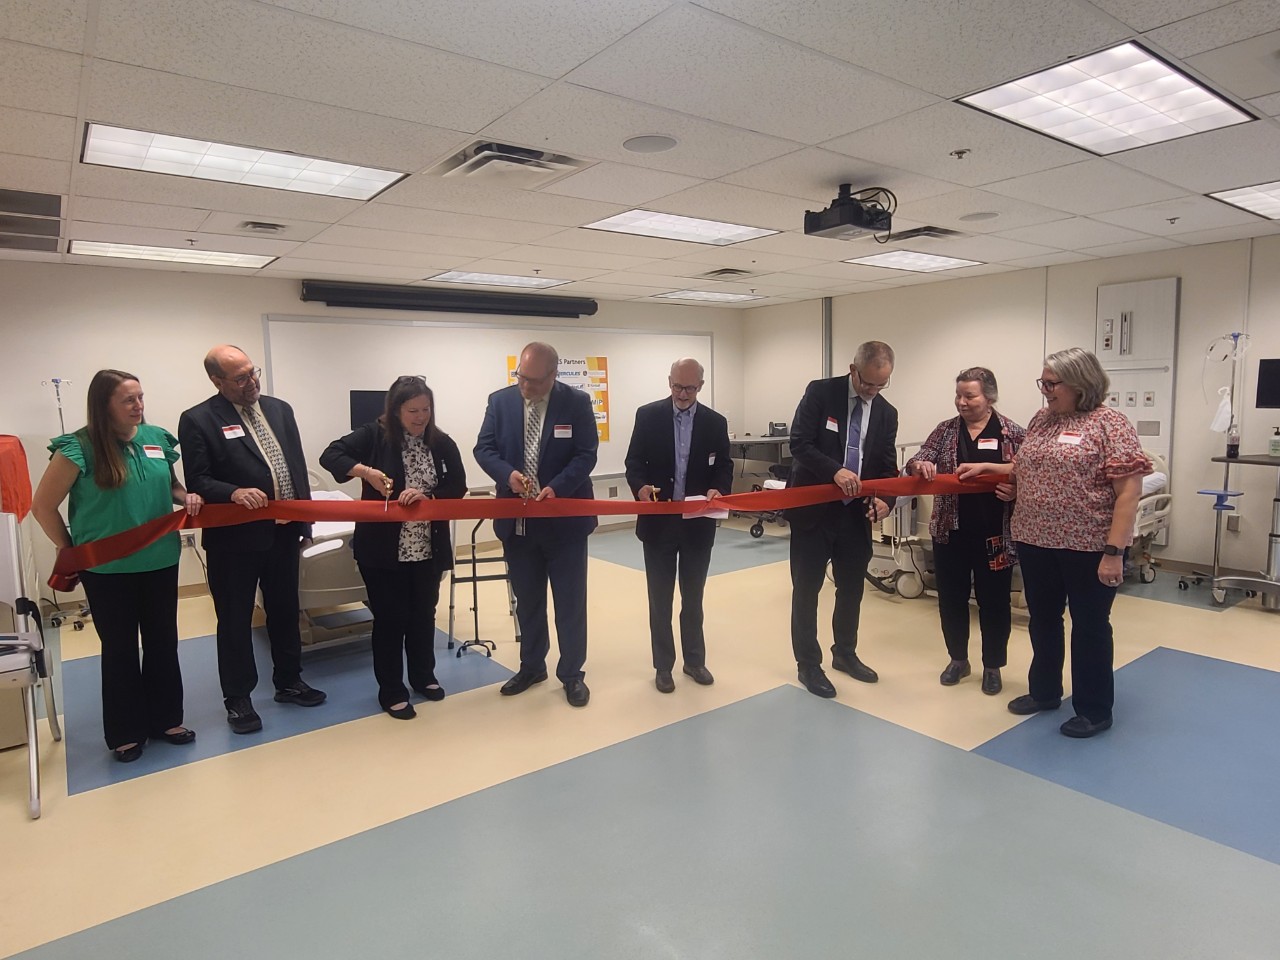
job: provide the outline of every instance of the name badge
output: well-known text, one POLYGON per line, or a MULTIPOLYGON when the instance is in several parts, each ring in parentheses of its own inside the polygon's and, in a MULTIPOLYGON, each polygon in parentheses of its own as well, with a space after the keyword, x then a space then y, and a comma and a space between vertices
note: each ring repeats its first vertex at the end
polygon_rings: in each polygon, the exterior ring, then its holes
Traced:
POLYGON ((158 445, 144 445, 143 450, 146 457, 152 459, 164 459, 165 455, 162 447, 158 445))
POLYGON ((833 432, 839 432, 838 421, 833 417, 828 417, 826 423, 826 429, 833 432))
POLYGON ((716 459, 716 454, 713 452, 711 452, 708 457, 708 466, 714 466, 716 459))
POLYGON ((1059 435, 1058 440, 1059 444, 1080 445, 1082 441, 1082 434, 1074 432, 1064 432, 1059 435))
POLYGON ((555 425, 553 429, 553 437, 557 439, 572 439, 572 425, 555 425))
POLYGON ((980 438, 977 442, 977 448, 980 450, 994 450, 999 449, 999 441, 995 438, 980 438))
POLYGON ((245 437, 245 432, 242 426, 238 425, 227 425, 222 427, 222 431, 225 439, 241 438, 245 437))

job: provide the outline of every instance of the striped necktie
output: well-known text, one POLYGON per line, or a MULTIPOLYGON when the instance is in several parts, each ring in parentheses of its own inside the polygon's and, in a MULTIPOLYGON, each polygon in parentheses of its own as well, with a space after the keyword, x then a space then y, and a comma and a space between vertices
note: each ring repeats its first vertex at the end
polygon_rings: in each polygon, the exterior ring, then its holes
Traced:
POLYGON ((524 474, 535 489, 539 486, 537 479, 540 440, 542 431, 542 416, 539 404, 535 402, 528 402, 526 412, 524 458, 524 474))

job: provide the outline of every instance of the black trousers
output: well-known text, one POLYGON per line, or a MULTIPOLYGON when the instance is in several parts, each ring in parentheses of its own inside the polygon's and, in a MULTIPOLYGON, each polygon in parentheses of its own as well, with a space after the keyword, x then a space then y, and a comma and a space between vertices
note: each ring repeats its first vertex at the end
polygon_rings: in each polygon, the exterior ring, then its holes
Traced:
POLYGON ((177 607, 178 565, 153 571, 109 574, 83 572, 80 577, 101 643, 101 679, 104 735, 108 748, 115 749, 128 743, 141 743, 183 723, 183 687, 178 655, 177 607), (143 654, 139 660, 139 635, 143 654))
POLYGON ((1023 575, 1025 593, 1030 620, 1029 629, 1033 653, 1029 676, 1030 695, 1039 700, 1055 700, 1063 695, 1064 635, 1064 610, 1069 606, 1072 624, 1071 643, 1072 701, 1076 713, 1096 723, 1111 718, 1114 699, 1113 654, 1113 633, 1109 617, 1116 590, 1098 581, 1097 570, 1103 553, 1042 548, 1018 542, 1017 548, 1023 575))
POLYGON ((359 565, 373 615, 372 644, 373 664, 380 705, 385 708, 410 699, 404 680, 406 662, 410 687, 418 691, 437 682, 435 675, 435 615, 439 596, 440 572, 432 558, 424 561, 401 562, 390 568, 359 565))
POLYGON ((831 562, 836 587, 835 606, 832 620, 833 638, 832 653, 851 658, 856 650, 860 611, 866 573, 872 554, 870 523, 865 515, 866 501, 859 499, 847 505, 837 505, 826 511, 823 522, 802 528, 792 526, 790 544, 790 565, 792 584, 791 627, 793 651, 799 665, 821 665, 822 655, 817 636, 817 617, 818 597, 824 581, 827 563, 831 562))
POLYGON ((217 618, 217 644, 219 675, 224 698, 250 696, 257 684, 258 676, 252 640, 252 622, 256 590, 261 587, 273 665, 272 679, 276 689, 283 689, 301 677, 301 643, 298 620, 299 542, 297 527, 291 524, 277 525, 274 540, 269 549, 261 551, 214 549, 207 551, 208 580, 217 618))
POLYGON ((982 663, 985 668, 1000 668, 1006 666, 1008 641, 1011 630, 1010 594, 1013 568, 990 570, 986 533, 962 530, 951 531, 948 542, 933 541, 935 571, 941 627, 948 652, 953 660, 967 660, 970 631, 970 589, 977 598, 982 645, 982 663))
POLYGON ((715 520, 707 518, 664 518, 673 521, 665 524, 656 537, 643 543, 648 598, 653 667, 658 671, 671 671, 675 662, 675 651, 672 618, 675 586, 678 578, 681 598, 679 619, 682 656, 686 667, 705 666, 705 650, 703 596, 716 530, 715 520))
POLYGON ((563 682, 583 678, 587 641, 587 542, 585 536, 562 537, 555 535, 552 521, 541 525, 539 530, 524 536, 512 535, 503 542, 510 579, 517 603, 517 616, 521 631, 521 671, 537 674, 545 670, 550 644, 547 610, 547 591, 549 582, 555 603, 555 620, 560 657, 554 674, 563 682))

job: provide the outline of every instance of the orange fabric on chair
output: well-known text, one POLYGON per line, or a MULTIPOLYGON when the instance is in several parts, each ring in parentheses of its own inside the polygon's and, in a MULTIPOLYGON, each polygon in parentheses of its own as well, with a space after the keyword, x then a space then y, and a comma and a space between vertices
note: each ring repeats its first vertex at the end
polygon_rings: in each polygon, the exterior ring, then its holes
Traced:
POLYGON ((32 500, 32 489, 25 451, 18 437, 10 435, 0 435, 0 512, 15 514, 20 523, 30 511, 32 500))

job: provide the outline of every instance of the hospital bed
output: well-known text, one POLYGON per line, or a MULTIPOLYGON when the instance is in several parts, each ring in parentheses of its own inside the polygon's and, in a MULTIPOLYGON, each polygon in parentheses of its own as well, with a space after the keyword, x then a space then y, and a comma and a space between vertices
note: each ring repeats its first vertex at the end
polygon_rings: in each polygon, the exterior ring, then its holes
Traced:
POLYGON ((1165 458, 1151 451, 1143 451, 1153 464, 1154 472, 1144 477, 1135 523, 1133 542, 1127 556, 1125 573, 1135 572, 1142 583, 1151 583, 1156 577, 1155 562, 1151 553, 1152 546, 1166 544, 1172 509, 1172 496, 1169 491, 1169 468, 1165 458))
MULTIPOLYGON (((315 611, 352 604, 367 604, 367 593, 350 547, 355 525, 352 521, 323 521, 312 524, 312 542, 301 550, 299 566, 299 590, 300 630, 304 646, 366 634, 372 619, 367 610, 318 616, 315 611), (343 621, 335 625, 331 618, 343 621)), ((352 501, 351 497, 341 490, 327 490, 312 486, 312 499, 352 501)))

